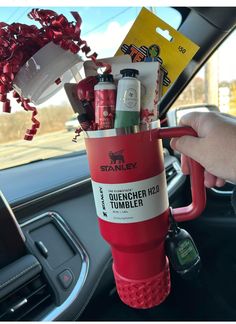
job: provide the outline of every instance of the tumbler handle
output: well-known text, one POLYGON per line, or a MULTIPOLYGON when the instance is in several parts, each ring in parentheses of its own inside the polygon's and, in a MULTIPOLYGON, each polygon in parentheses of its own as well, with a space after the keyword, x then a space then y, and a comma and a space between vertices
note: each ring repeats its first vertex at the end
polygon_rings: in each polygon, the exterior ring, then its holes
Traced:
MULTIPOLYGON (((193 160, 189 158, 190 164, 190 174, 191 188, 192 202, 190 205, 183 207, 172 209, 172 213, 174 217, 177 222, 185 221, 194 219, 200 215, 204 209, 206 204, 206 192, 204 184, 204 168, 200 164, 193 160)), ((165 138, 173 138, 188 135, 197 137, 197 133, 190 127, 173 127, 171 128, 162 128, 158 130, 158 138, 164 139, 165 138)))

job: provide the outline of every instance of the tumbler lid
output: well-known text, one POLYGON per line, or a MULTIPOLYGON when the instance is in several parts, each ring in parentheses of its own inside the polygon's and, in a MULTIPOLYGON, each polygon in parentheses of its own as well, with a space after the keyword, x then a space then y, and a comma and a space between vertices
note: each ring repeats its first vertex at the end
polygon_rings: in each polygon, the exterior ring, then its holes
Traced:
POLYGON ((21 68, 14 78, 13 87, 18 94, 24 98, 28 98, 33 104, 41 104, 52 96, 62 88, 65 82, 68 82, 72 79, 73 75, 70 69, 77 64, 81 62, 82 67, 82 63, 78 54, 74 54, 67 50, 62 49, 60 46, 50 42, 34 54, 21 68))

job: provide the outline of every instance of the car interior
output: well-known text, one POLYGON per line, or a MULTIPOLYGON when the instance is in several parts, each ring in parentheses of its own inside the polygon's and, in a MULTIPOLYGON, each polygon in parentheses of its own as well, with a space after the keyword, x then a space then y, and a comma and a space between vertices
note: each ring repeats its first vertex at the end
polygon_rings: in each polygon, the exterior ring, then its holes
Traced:
MULTIPOLYGON (((159 305, 149 309, 135 309, 124 304, 118 296, 112 270, 112 256, 110 248, 100 234, 92 190, 91 178, 86 150, 82 150, 44 159, 37 159, 21 165, 1 167, 0 178, 0 189, 2 193, 0 200, 0 321, 7 321, 159 321, 236 321, 236 303, 235 299, 236 281, 236 254, 234 248, 236 244, 236 216, 231 201, 234 184, 227 182, 224 187, 206 189, 207 199, 206 208, 197 219, 178 224, 191 234, 199 251, 201 259, 201 269, 199 275, 192 280, 183 279, 171 268, 171 292, 165 301, 159 305)), ((162 127, 178 126, 178 112, 196 109, 212 111, 219 111, 219 107, 210 101, 203 104, 196 102, 181 107, 174 104, 201 69, 228 38, 234 35, 235 41, 236 7, 173 7, 182 16, 178 31, 199 45, 200 49, 168 91, 160 101, 160 118, 163 122, 162 127)), ((172 208, 188 205, 191 201, 190 179, 181 172, 180 154, 170 148, 170 139, 163 139, 164 162, 169 202, 172 208)), ((0 161, 4 154, 4 146, 0 145, 0 161)), ((232 61, 231 65, 233 70, 236 63, 232 61)), ((14 154, 8 158, 14 159, 14 154)))

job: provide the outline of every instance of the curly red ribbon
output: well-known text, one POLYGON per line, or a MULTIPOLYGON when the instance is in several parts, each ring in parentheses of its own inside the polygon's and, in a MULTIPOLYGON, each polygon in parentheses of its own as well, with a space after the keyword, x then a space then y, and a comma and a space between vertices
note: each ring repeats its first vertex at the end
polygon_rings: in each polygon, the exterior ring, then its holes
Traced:
MULTIPOLYGON (((11 108, 10 101, 7 97, 8 93, 13 90, 13 82, 16 75, 20 69, 26 62, 31 57, 40 49, 51 41, 58 45, 62 48, 70 51, 75 54, 81 51, 98 66, 105 67, 108 74, 111 70, 110 65, 96 61, 97 53, 92 53, 90 48, 85 41, 81 39, 81 28, 82 20, 80 16, 77 12, 71 12, 76 22, 68 22, 67 18, 63 15, 51 10, 33 9, 28 15, 29 18, 39 22, 42 27, 38 29, 35 25, 30 26, 18 23, 14 23, 10 25, 0 21, 0 101, 3 102, 3 112, 11 113, 11 108)), ((25 110, 32 112, 32 127, 26 131, 25 140, 32 140, 40 125, 39 121, 36 119, 37 109, 29 105, 29 99, 20 97, 15 91, 13 95, 25 110)))

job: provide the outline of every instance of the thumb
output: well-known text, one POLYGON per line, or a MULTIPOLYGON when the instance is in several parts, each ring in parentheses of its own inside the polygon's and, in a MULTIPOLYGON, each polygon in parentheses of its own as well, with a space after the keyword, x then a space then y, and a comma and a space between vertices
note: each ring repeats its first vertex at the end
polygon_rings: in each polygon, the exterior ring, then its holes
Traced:
POLYGON ((189 157, 198 162, 199 162, 199 158, 201 157, 200 148, 200 143, 201 139, 196 137, 190 136, 183 136, 179 138, 174 138, 172 139, 170 144, 172 148, 172 149, 176 150, 185 155, 189 157))

